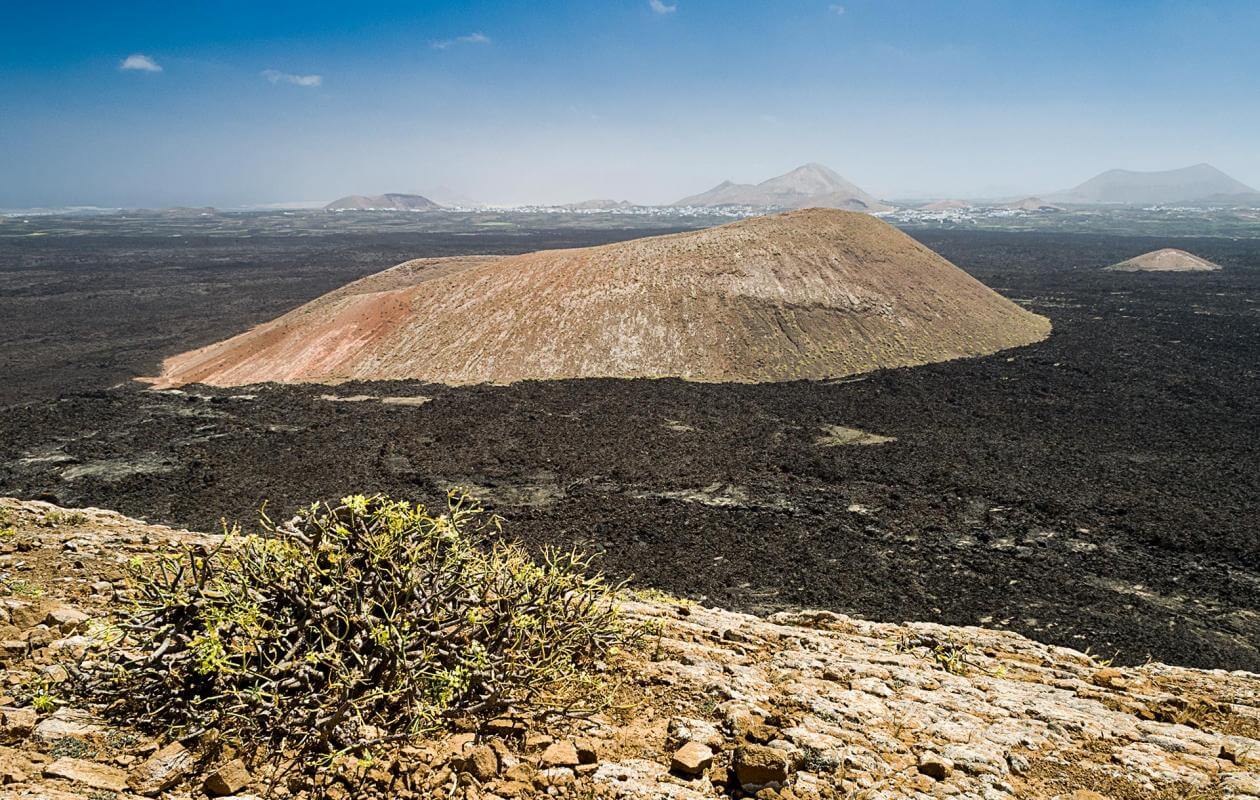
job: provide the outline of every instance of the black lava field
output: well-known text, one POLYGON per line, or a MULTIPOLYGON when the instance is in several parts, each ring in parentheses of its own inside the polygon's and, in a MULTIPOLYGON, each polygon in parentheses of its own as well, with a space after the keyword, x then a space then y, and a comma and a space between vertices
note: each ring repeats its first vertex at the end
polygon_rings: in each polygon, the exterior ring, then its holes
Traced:
POLYGON ((714 386, 671 380, 590 380, 458 388, 411 383, 148 391, 125 378, 154 372, 161 357, 235 333, 354 278, 410 257, 463 252, 513 252, 643 235, 568 230, 535 236, 427 234, 226 241, 74 236, 0 242, 0 470, 0 494, 111 508, 153 521, 215 529, 223 518, 250 526, 263 500, 273 517, 312 500, 375 492, 438 503, 449 486, 468 486, 507 520, 505 530, 535 546, 576 544, 601 552, 604 569, 642 584, 744 611, 816 606, 881 620, 919 620, 998 627, 1131 663, 1152 659, 1202 667, 1260 670, 1260 240, 1164 239, 1051 233, 915 232, 918 238, 999 291, 1052 319, 1056 331, 1043 343, 978 359, 878 373, 847 381, 714 386), (1225 267, 1214 274, 1114 274, 1100 267, 1166 245, 1182 247, 1225 267), (868 446, 828 443, 828 426, 852 427, 896 440, 868 446))

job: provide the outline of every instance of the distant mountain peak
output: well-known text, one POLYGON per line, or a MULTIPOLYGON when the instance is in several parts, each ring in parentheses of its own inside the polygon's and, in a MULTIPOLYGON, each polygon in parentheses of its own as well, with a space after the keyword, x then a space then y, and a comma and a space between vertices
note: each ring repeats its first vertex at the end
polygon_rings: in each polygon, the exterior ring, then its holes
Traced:
POLYGON ((818 162, 809 162, 792 170, 786 174, 807 173, 813 173, 822 175, 831 178, 843 180, 835 171, 825 165, 818 162))
POLYGON ((826 207, 860 211, 886 210, 891 208, 847 180, 822 163, 810 162, 781 175, 767 179, 757 184, 740 184, 724 181, 708 191, 681 199, 674 204, 678 206, 711 206, 734 205, 774 208, 826 207))
POLYGON ((1260 193, 1208 163, 1199 163, 1187 167, 1157 171, 1138 171, 1118 168, 1108 170, 1069 190, 1051 195, 1050 199, 1067 202, 1084 203, 1138 205, 1177 203, 1210 203, 1255 202, 1260 199, 1260 193))
POLYGON ((343 197, 325 206, 325 210, 337 211, 354 210, 382 210, 427 211, 439 209, 440 205, 421 195, 401 193, 388 193, 375 196, 353 195, 343 197))

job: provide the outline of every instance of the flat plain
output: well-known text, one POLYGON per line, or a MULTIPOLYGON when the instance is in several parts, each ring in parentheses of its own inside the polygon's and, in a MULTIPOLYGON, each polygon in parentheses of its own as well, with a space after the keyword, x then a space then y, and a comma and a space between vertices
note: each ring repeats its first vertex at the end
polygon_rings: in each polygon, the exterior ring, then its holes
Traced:
POLYGON ((208 529, 224 518, 248 524, 264 500, 276 514, 316 499, 374 491, 432 501, 451 485, 472 486, 532 545, 580 543, 603 553, 602 565, 615 575, 738 610, 828 608, 877 620, 920 620, 1010 628, 1037 639, 1138 663, 1149 657, 1189 666, 1260 669, 1260 542, 1255 523, 1260 504, 1260 240, 920 229, 913 235, 990 286, 1052 320, 1055 332, 1045 342, 979 359, 880 372, 846 381, 737 385, 660 380, 582 380, 455 388, 406 382, 157 393, 126 381, 154 373, 161 358, 246 329, 344 283, 412 257, 588 245, 666 229, 493 226, 469 230, 339 229, 312 235, 275 231, 233 236, 170 222, 161 232, 97 222, 94 230, 0 237, 0 419, 0 494, 111 508, 150 519, 208 529), (1115 274, 1101 267, 1159 247, 1181 247, 1222 265, 1212 274, 1115 274), (894 441, 835 433, 848 428, 894 441))

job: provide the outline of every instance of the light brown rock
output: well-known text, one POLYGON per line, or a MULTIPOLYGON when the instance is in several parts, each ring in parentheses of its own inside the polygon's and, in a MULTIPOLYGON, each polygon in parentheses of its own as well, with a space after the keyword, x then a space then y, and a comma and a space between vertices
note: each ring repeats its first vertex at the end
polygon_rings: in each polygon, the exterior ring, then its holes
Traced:
POLYGON ((99 721, 83 710, 70 707, 62 707, 36 725, 33 732, 34 737, 46 743, 52 743, 60 739, 69 738, 85 739, 104 734, 105 730, 99 721))
POLYGON ((671 761, 671 770, 687 776, 694 776, 702 774, 712 765, 714 755, 712 750, 707 746, 698 742, 689 742, 674 752, 671 761))
POLYGON ((21 752, 15 749, 0 746, 0 785, 6 785, 25 782, 35 767, 21 752))
POLYGON ((45 767, 43 772, 45 777, 64 779, 83 784, 92 788, 115 792, 123 792, 127 787, 127 773, 122 769, 81 759, 64 757, 58 759, 45 767))
POLYGON ((510 798, 520 797, 531 793, 532 789, 532 784, 523 782, 510 780, 497 784, 494 788, 495 793, 503 797, 510 798))
POLYGON ((40 601, 36 602, 25 602, 15 607, 10 610, 10 624, 20 629, 28 629, 42 623, 54 606, 51 601, 40 601))
POLYGON ((178 742, 172 742, 155 753, 131 771, 127 781, 129 787, 138 794, 153 796, 173 786, 189 774, 195 763, 194 755, 178 742))
POLYGON ((53 629, 59 630, 63 634, 68 635, 76 632, 85 627, 89 618, 87 614, 80 610, 69 606, 58 606, 51 609, 43 621, 43 623, 53 629))
POLYGON ((483 783, 493 779, 496 775, 499 769, 498 757, 493 748, 487 745, 476 745, 465 750, 460 756, 460 769, 483 783))
POLYGON ((37 714, 33 709, 25 708, 0 708, 0 744, 7 744, 23 740, 32 733, 37 720, 37 714))
POLYGON ((742 786, 761 785, 772 783, 781 783, 787 780, 790 769, 789 756, 781 750, 764 745, 750 744, 736 748, 733 759, 733 767, 737 779, 742 786))
POLYGON ((954 762, 948 758, 934 752, 927 752, 920 755, 917 765, 918 771, 922 774, 939 781, 944 780, 952 774, 954 769, 954 762))
POLYGON ((551 743, 543 752, 539 760, 540 766, 544 769, 559 767, 574 767, 581 763, 575 744, 570 740, 562 740, 551 743))
POLYGON ((218 797, 234 795, 248 786, 252 780, 252 776, 241 759, 234 759, 219 767, 210 774, 206 779, 203 786, 205 793, 212 797, 218 797))
POLYGON ((597 744, 594 740, 586 738, 579 738, 574 740, 574 745, 579 761, 579 765, 584 766, 595 764, 599 761, 599 748, 597 744))

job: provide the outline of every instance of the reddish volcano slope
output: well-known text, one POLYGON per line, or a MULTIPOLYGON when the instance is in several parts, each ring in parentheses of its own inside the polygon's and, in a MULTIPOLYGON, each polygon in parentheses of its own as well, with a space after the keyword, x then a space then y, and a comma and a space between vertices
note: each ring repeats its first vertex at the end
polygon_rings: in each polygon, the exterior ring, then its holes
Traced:
POLYGON ((823 378, 978 355, 1037 341, 1048 335, 1051 323, 1003 298, 895 228, 867 214, 812 209, 740 221, 716 228, 589 248, 538 252, 516 256, 411 261, 337 290, 239 336, 168 359, 155 383, 166 386, 198 382, 216 385, 413 378, 454 384, 602 376, 637 377, 677 376, 693 380, 749 382, 823 378))

